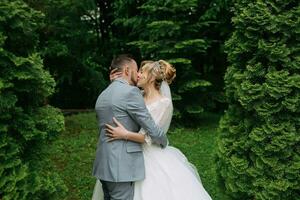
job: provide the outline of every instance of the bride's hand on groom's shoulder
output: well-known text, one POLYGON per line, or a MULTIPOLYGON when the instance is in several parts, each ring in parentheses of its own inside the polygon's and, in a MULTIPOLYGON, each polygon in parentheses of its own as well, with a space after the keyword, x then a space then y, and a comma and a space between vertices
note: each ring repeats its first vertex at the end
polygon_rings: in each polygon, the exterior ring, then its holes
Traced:
POLYGON ((110 81, 112 81, 120 77, 121 77, 122 73, 123 72, 118 72, 117 70, 119 69, 114 69, 110 71, 110 76, 109 74, 110 81))
POLYGON ((105 124, 106 128, 106 136, 107 136, 110 138, 106 141, 109 142, 116 140, 127 140, 128 135, 128 131, 127 130, 117 119, 113 117, 113 122, 118 126, 114 127, 108 124, 105 124))

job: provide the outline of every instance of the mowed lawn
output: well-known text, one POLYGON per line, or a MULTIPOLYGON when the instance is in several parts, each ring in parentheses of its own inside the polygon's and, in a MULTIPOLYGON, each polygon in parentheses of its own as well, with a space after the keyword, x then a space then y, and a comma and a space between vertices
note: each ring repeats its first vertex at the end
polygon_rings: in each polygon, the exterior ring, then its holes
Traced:
MULTIPOLYGON (((49 150, 51 155, 51 159, 62 177, 69 190, 66 196, 60 198, 67 200, 91 200, 95 179, 92 175, 92 166, 95 155, 96 146, 98 137, 98 130, 96 120, 96 115, 93 113, 87 113, 69 116, 65 117, 66 130, 60 135, 58 139, 51 144, 49 150)), ((169 135, 170 145, 177 147, 186 155, 190 162, 194 164, 197 168, 204 186, 214 200, 231 200, 224 193, 217 178, 216 167, 216 143, 218 122, 220 115, 205 113, 199 120, 199 125, 195 128, 170 128, 169 135)))

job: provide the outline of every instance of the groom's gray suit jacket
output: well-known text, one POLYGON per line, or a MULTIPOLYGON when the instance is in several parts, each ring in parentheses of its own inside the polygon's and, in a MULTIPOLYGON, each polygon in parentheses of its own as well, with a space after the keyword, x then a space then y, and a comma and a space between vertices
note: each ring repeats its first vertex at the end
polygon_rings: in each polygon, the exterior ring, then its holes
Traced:
POLYGON ((137 87, 131 86, 123 79, 119 78, 112 82, 98 97, 95 107, 97 115, 99 130, 99 139, 93 169, 93 175, 97 178, 105 181, 116 182, 128 182, 140 180, 143 180, 145 176, 144 161, 141 144, 134 142, 122 140, 116 140, 112 142, 107 142, 108 137, 105 134, 105 124, 107 123, 115 126, 111 118, 115 117, 118 121, 122 123, 127 130, 135 132, 139 131, 141 127, 149 134, 153 142, 159 144, 164 148, 167 144, 167 138, 163 131, 155 124, 145 105, 144 100, 140 91, 137 87))

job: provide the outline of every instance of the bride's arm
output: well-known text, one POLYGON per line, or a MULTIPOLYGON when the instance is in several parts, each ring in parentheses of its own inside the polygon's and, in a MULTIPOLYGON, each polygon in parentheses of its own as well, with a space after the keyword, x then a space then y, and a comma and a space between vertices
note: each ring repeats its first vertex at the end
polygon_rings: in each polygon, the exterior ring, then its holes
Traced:
POLYGON ((116 140, 128 140, 140 143, 145 143, 145 135, 143 134, 128 131, 121 123, 114 118, 113 119, 114 123, 118 126, 114 127, 108 124, 104 125, 106 126, 106 135, 111 138, 108 141, 108 142, 116 140))

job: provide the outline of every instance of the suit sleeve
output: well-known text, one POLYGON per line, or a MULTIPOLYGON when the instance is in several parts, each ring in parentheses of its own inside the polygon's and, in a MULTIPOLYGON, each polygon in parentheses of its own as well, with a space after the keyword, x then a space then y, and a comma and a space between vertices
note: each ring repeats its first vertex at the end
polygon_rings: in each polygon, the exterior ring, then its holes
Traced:
POLYGON ((163 130, 156 125, 150 114, 147 109, 143 98, 141 93, 139 89, 135 87, 133 87, 129 93, 129 95, 127 101, 127 111, 132 118, 144 129, 151 138, 153 143, 154 142, 161 145, 161 146, 165 148, 168 143, 167 137, 163 130))

